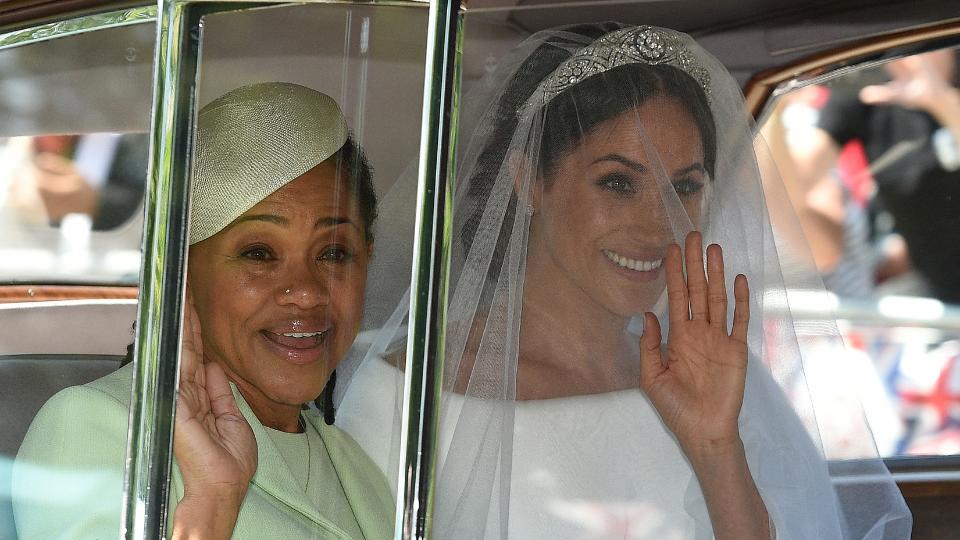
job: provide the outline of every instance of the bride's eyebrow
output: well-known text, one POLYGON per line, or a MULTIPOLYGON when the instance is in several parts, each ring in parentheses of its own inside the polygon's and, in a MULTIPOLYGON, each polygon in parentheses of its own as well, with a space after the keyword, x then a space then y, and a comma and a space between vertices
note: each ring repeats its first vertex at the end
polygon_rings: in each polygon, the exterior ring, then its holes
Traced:
POLYGON ((705 175, 708 173, 702 163, 696 163, 683 168, 675 172, 672 176, 679 176, 684 175, 691 172, 699 172, 705 175))
POLYGON ((598 158, 591 163, 591 165, 606 161, 611 161, 619 163, 640 173, 643 174, 648 172, 648 168, 644 165, 638 162, 636 162, 618 154, 608 154, 598 158))
MULTIPOLYGON (((606 161, 611 161, 619 163, 642 174, 649 172, 649 168, 641 163, 636 162, 618 154, 608 154, 598 158, 591 163, 591 165, 606 161)), ((671 176, 674 177, 681 176, 693 172, 699 172, 706 175, 707 171, 702 163, 695 163, 682 168, 674 172, 671 176)))

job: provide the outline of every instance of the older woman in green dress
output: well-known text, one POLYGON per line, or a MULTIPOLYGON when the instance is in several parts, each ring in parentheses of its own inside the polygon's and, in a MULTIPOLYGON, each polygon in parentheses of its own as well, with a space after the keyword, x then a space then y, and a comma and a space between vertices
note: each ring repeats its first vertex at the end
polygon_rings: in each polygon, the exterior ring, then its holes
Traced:
MULTIPOLYGON (((380 472, 347 434, 323 421, 322 414, 303 405, 320 395, 356 337, 362 313, 376 202, 369 169, 359 147, 349 138, 342 112, 329 96, 295 84, 264 83, 235 89, 206 106, 199 113, 194 169, 186 316, 174 444, 174 460, 168 529, 174 538, 384 538, 392 535, 392 497, 380 472)), ((122 481, 132 370, 129 365, 97 381, 60 392, 46 404, 33 423, 18 456, 14 472, 14 503, 18 534, 24 539, 115 537, 119 531, 122 481)))

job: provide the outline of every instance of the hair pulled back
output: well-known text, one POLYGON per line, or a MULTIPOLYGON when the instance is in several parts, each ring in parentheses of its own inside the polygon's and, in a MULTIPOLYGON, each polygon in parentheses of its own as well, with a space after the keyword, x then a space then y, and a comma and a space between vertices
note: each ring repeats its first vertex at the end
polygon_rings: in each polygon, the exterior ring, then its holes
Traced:
MULTIPOLYGON (((585 135, 601 123, 616 117, 656 96, 673 96, 684 104, 699 129, 704 151, 704 166, 712 179, 716 161, 716 128, 706 95, 694 78, 678 68, 668 65, 628 64, 592 76, 558 94, 545 107, 538 159, 538 176, 548 178, 558 160, 578 145, 585 135)), ((471 207, 459 230, 465 256, 469 251, 497 177, 504 162, 509 159, 510 143, 519 124, 519 111, 542 82, 577 50, 606 34, 627 27, 618 23, 601 23, 566 27, 537 47, 516 70, 504 88, 498 104, 488 112, 483 122, 492 123, 492 127, 469 176, 465 196, 471 207)), ((509 201, 503 226, 513 222, 518 198, 514 196, 509 201)), ((502 256, 508 240, 502 230, 497 243, 495 257, 502 256)))

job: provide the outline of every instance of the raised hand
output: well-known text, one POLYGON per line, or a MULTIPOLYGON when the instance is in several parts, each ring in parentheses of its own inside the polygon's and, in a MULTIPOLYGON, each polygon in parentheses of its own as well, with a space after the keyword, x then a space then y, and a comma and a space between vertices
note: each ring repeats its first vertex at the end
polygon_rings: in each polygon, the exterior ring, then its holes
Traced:
POLYGON ((862 88, 859 95, 862 102, 868 104, 893 104, 929 112, 935 116, 938 109, 950 101, 950 93, 955 92, 949 80, 935 64, 943 61, 936 57, 944 57, 949 64, 953 62, 952 52, 948 51, 938 51, 931 53, 914 55, 893 61, 885 66, 893 79, 885 84, 869 85, 862 88))
MULTIPOLYGON (((203 363, 201 327, 191 300, 189 298, 185 309, 179 392, 175 423, 174 452, 184 480, 185 495, 177 508, 175 527, 188 522, 191 530, 215 530, 232 529, 250 481, 257 468, 257 447, 253 431, 239 410, 223 369, 214 362, 203 363), (215 522, 232 515, 228 525, 215 522), (218 510, 212 514, 206 513, 214 509, 218 510)), ((190 535, 175 534, 176 538, 190 535)))
POLYGON ((661 351, 661 328, 656 316, 650 313, 645 314, 645 329, 640 341, 640 384, 668 427, 677 437, 685 453, 692 459, 706 453, 728 451, 741 445, 737 421, 743 400, 747 363, 747 329, 749 316, 748 285, 744 275, 737 275, 734 288, 735 306, 732 332, 727 331, 727 295, 724 282, 724 267, 721 247, 712 244, 707 251, 707 276, 704 272, 701 234, 694 232, 688 235, 685 242, 687 278, 683 276, 683 257, 678 245, 668 247, 665 265, 670 327, 666 350, 661 351))

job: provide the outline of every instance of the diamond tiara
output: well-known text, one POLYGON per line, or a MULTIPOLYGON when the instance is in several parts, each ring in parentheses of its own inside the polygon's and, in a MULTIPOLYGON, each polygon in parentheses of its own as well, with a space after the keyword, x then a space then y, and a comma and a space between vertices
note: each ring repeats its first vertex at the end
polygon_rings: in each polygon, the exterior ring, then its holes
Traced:
POLYGON ((709 100, 710 94, 710 75, 698 62, 695 56, 684 44, 685 35, 671 30, 648 26, 637 26, 608 33, 582 49, 565 61, 545 79, 520 111, 530 110, 532 105, 545 105, 562 92, 590 77, 623 65, 638 64, 656 65, 665 64, 679 68, 697 81, 709 100))

